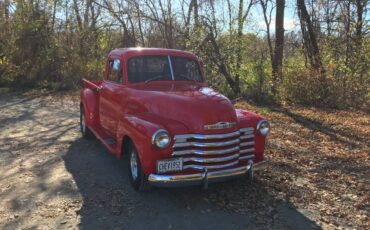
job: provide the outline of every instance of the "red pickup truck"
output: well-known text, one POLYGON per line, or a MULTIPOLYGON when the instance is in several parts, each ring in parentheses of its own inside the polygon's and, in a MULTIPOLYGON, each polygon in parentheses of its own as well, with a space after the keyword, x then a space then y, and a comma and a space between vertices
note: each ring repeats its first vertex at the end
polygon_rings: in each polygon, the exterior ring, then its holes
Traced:
POLYGON ((208 87, 204 80, 202 65, 198 58, 192 53, 178 50, 150 48, 125 48, 111 51, 107 58, 103 80, 99 81, 90 81, 83 78, 83 88, 81 92, 80 115, 80 125, 83 138, 97 137, 109 151, 120 159, 127 155, 128 171, 131 182, 136 189, 143 189, 147 184, 155 186, 165 186, 202 185, 207 187, 209 182, 222 181, 241 176, 252 177, 254 169, 258 169, 265 163, 264 156, 265 139, 270 129, 269 122, 263 117, 254 113, 234 108, 233 104, 223 95, 208 87))

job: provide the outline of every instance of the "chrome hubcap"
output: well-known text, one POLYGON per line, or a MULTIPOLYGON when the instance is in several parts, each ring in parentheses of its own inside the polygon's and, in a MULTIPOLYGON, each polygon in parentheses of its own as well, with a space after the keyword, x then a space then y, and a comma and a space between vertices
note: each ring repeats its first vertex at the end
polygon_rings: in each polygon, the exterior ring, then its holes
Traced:
POLYGON ((85 121, 84 113, 82 111, 81 113, 81 127, 82 133, 85 133, 86 128, 85 121))
POLYGON ((135 181, 138 177, 138 173, 137 156, 135 150, 133 150, 131 151, 130 164, 132 179, 135 181))

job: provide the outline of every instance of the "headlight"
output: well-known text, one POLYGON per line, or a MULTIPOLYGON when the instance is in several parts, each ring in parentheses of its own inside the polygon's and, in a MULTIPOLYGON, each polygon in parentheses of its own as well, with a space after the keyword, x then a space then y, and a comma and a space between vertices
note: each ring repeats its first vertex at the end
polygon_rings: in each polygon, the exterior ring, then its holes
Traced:
POLYGON ((168 147, 168 146, 170 142, 170 137, 167 131, 160 129, 155 132, 152 137, 152 144, 158 147, 159 148, 164 148, 168 147))
POLYGON ((257 129, 258 133, 259 133, 264 136, 267 136, 269 134, 270 130, 270 125, 268 121, 266 120, 262 120, 260 121, 259 121, 257 125, 257 129))

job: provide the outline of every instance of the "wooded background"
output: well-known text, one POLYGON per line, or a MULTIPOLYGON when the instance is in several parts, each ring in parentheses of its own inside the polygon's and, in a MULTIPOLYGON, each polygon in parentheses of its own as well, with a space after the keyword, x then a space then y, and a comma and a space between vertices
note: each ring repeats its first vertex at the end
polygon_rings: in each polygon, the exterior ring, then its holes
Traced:
POLYGON ((29 88, 36 87, 48 87, 54 89, 66 89, 80 86, 81 78, 101 79, 105 57, 110 50, 119 47, 161 47, 187 50, 195 53, 204 61, 207 83, 231 97, 242 97, 261 102, 292 103, 339 108, 358 107, 366 107, 370 99, 370 49, 368 0, 211 0, 49 0, 1 0, 0 5, 0 86, 29 88), (284 15, 288 3, 293 5, 298 29, 288 31, 284 29, 284 15), (263 12, 263 33, 247 29, 249 24, 257 23, 250 12, 263 12))

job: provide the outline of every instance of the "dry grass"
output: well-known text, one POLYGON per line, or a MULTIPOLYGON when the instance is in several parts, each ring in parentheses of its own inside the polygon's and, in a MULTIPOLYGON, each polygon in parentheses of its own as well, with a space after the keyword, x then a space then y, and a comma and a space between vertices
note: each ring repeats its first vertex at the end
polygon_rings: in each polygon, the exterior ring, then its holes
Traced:
MULTIPOLYGON (((249 201, 254 199, 264 204, 254 204, 266 212, 266 207, 272 211, 266 213, 271 215, 272 219, 276 218, 275 203, 282 202, 287 202, 299 210, 303 210, 317 224, 326 229, 345 228, 370 229, 370 201, 369 197, 370 183, 370 114, 358 111, 349 111, 327 110, 301 107, 269 108, 254 106, 243 101, 236 102, 237 107, 264 114, 271 121, 272 131, 268 139, 266 154, 270 161, 269 168, 257 174, 257 179, 254 188, 247 188, 231 187, 234 192, 248 193, 250 199, 244 203, 244 207, 252 206, 249 201), (265 201, 259 198, 262 187, 269 195, 265 201)), ((230 203, 222 205, 226 208, 236 200, 231 199, 230 203)), ((214 201, 220 201, 214 193, 214 201)), ((222 194, 222 191, 215 194, 222 194)))

